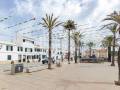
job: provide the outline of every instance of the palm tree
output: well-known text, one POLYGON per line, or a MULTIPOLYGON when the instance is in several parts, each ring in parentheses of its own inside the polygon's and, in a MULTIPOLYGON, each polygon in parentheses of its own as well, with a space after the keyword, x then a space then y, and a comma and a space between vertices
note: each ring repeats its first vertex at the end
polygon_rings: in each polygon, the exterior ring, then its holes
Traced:
POLYGON ((115 43, 116 39, 117 28, 117 24, 115 23, 110 23, 112 24, 108 24, 104 26, 105 28, 110 30, 112 32, 113 36, 113 45, 112 43, 113 47, 112 57, 112 61, 111 66, 115 66, 115 62, 114 64, 115 58, 115 51, 116 41, 115 43))
POLYGON ((75 63, 77 63, 77 49, 79 41, 79 32, 74 32, 71 37, 72 37, 73 41, 74 39, 75 47, 75 63))
POLYGON ((54 17, 52 13, 51 15, 45 14, 47 15, 43 18, 42 19, 43 22, 39 24, 42 24, 42 26, 48 29, 49 35, 49 50, 48 54, 49 56, 48 65, 48 69, 51 69, 51 64, 52 60, 51 55, 51 51, 52 37, 52 32, 53 28, 54 28, 60 25, 61 24, 58 20, 58 17, 54 17))
POLYGON ((64 29, 68 30, 68 64, 70 64, 70 31, 76 29, 76 28, 75 24, 73 20, 66 20, 68 21, 64 22, 64 26, 63 24, 64 29))
POLYGON ((104 38, 102 42, 102 46, 105 47, 109 48, 108 49, 108 62, 111 62, 111 49, 113 38, 113 36, 108 36, 104 38))
POLYGON ((89 48, 89 56, 93 55, 92 54, 92 48, 94 45, 94 43, 92 42, 88 42, 87 45, 89 48))
POLYGON ((119 70, 118 75, 118 81, 116 81, 114 82, 118 85, 120 85, 120 48, 119 46, 118 53, 118 66, 119 70))
POLYGON ((115 66, 115 62, 114 64, 115 58, 115 51, 116 41, 115 43, 116 39, 117 28, 117 24, 112 25, 114 26, 107 27, 112 31, 113 35, 113 45, 112 58, 112 62, 111 66, 115 66))
MULTIPOLYGON (((111 21, 112 21, 112 22, 117 24, 119 28, 118 27, 119 33, 120 35, 120 12, 117 12, 115 11, 109 15, 108 16, 108 17, 103 20, 111 21)), ((118 81, 115 81, 115 84, 120 85, 120 47, 119 45, 118 56, 118 65, 119 73, 118 71, 119 76, 118 77, 118 81)))
POLYGON ((81 58, 81 48, 82 48, 84 44, 85 43, 81 42, 81 40, 83 36, 83 34, 79 32, 78 35, 78 48, 79 52, 78 50, 79 62, 81 58))

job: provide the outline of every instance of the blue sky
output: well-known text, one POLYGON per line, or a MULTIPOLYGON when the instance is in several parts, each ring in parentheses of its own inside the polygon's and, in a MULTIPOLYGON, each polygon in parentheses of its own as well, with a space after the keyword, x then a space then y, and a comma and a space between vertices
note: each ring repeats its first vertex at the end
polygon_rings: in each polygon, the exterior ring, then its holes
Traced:
MULTIPOLYGON (((111 13, 115 10, 120 11, 120 1, 118 0, 0 0, 0 20, 11 15, 12 17, 7 20, 0 22, 0 40, 9 40, 15 38, 15 31, 23 28, 30 27, 20 32, 22 35, 22 33, 26 33, 34 30, 41 29, 43 29, 39 32, 36 33, 40 33, 41 36, 45 36, 45 33, 47 33, 47 30, 42 30, 44 29, 40 26, 37 26, 33 27, 31 26, 37 23, 41 22, 41 17, 45 17, 43 16, 47 13, 52 13, 56 16, 59 16, 59 20, 62 21, 69 19, 75 20, 75 22, 79 25, 85 25, 80 27, 77 29, 82 31, 80 32, 86 32, 85 36, 84 41, 91 41, 100 42, 105 35, 108 34, 106 31, 96 31, 101 25, 101 20, 106 17, 109 13, 111 13), (25 24, 19 25, 15 27, 8 29, 4 29, 4 28, 24 21, 32 18, 34 17, 37 19, 34 21, 32 21, 25 24), (85 29, 85 28, 94 27, 96 28, 85 29), (89 31, 87 32, 85 31, 89 31)), ((60 30, 63 28, 61 27, 56 28, 60 30)), ((27 35, 30 36, 31 36, 31 34, 27 35)), ((33 37, 33 34, 32 35, 33 37)), ((47 39, 46 40, 47 42, 47 39)))

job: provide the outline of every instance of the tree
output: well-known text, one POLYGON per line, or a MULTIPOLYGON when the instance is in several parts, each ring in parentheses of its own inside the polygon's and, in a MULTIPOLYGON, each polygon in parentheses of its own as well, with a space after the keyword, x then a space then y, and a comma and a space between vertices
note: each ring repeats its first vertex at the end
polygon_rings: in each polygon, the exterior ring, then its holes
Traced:
POLYGON ((77 49, 79 41, 79 32, 74 32, 71 37, 72 37, 73 41, 74 39, 75 47, 75 63, 77 63, 77 49))
MULTIPOLYGON (((118 30, 120 35, 120 12, 118 12, 114 11, 114 12, 107 16, 108 17, 103 20, 112 21, 112 23, 116 23, 118 26, 118 30)), ((120 47, 119 45, 118 56, 118 67, 119 73, 118 71, 119 76, 118 77, 118 81, 115 81, 115 84, 120 85, 120 47)))
POLYGON ((64 29, 68 30, 68 64, 70 64, 70 31, 76 29, 76 26, 74 21, 72 20, 66 20, 68 21, 64 22, 64 26, 63 24, 64 29))
POLYGON ((81 48, 82 48, 84 44, 85 43, 81 42, 82 37, 83 39, 83 34, 79 32, 78 35, 78 48, 79 52, 78 50, 79 62, 81 58, 81 48))
POLYGON ((42 20, 43 22, 39 24, 42 24, 42 26, 48 29, 49 35, 49 50, 48 54, 49 58, 48 63, 48 69, 51 69, 51 64, 52 60, 51 55, 51 51, 52 37, 52 30, 56 27, 57 27, 61 24, 58 20, 58 17, 54 17, 52 13, 51 15, 46 14, 46 16, 42 18, 42 20))
POLYGON ((110 23, 112 24, 108 24, 104 26, 105 28, 110 30, 112 32, 113 36, 113 42, 112 47, 113 45, 112 57, 112 61, 111 66, 115 66, 115 62, 114 64, 115 58, 115 52, 116 40, 117 27, 118 24, 114 23, 110 23))
POLYGON ((102 42, 102 46, 105 47, 107 47, 108 51, 108 62, 111 62, 111 49, 113 38, 113 36, 108 36, 104 38, 102 42))
POLYGON ((92 42, 88 42, 87 45, 89 48, 89 56, 93 55, 92 54, 92 48, 94 45, 94 43, 92 42))

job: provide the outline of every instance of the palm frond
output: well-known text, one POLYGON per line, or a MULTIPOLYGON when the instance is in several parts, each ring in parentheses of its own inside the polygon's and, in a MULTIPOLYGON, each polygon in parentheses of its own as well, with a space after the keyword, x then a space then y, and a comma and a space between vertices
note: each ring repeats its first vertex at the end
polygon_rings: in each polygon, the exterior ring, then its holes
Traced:
POLYGON ((114 22, 118 24, 116 25, 120 27, 120 12, 115 11, 109 15, 107 15, 107 19, 106 17, 103 21, 113 21, 114 22))
POLYGON ((55 24, 58 18, 54 18, 53 22, 52 20, 52 25, 57 25, 55 24))
POLYGON ((46 14, 46 21, 49 21, 48 14, 46 14))
POLYGON ((104 19, 103 20, 103 21, 110 20, 112 21, 114 19, 109 17, 104 19))
POLYGON ((70 20, 68 20, 65 22, 64 23, 63 27, 67 30, 72 30, 76 29, 76 23, 75 25, 74 21, 70 20))
POLYGON ((58 17, 56 17, 54 18, 53 14, 49 15, 47 13, 45 18, 42 18, 43 22, 44 23, 41 23, 43 26, 48 28, 48 30, 51 30, 56 27, 60 25, 60 23, 58 23, 57 19, 58 21, 58 17))
POLYGON ((63 23, 58 22, 56 23, 55 23, 54 27, 57 27, 63 23))
POLYGON ((45 26, 45 23, 48 28, 48 23, 47 19, 43 18, 42 19, 45 26))
POLYGON ((102 44, 104 47, 111 46, 112 45, 113 37, 112 35, 106 37, 102 40, 102 44))

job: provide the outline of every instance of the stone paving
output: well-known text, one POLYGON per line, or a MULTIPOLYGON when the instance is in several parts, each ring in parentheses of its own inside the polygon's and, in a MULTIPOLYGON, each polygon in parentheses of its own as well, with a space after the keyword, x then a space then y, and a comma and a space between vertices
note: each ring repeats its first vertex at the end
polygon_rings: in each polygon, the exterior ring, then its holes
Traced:
MULTIPOLYGON (((74 63, 67 65, 69 64, 64 63, 63 65, 62 63, 62 67, 57 67, 54 65, 52 70, 44 69, 43 70, 30 73, 22 73, 14 75, 10 75, 7 73, 0 73, 0 90, 120 90, 120 86, 115 86, 114 84, 114 80, 117 80, 118 75, 117 72, 117 65, 116 67, 112 67, 111 68, 110 63, 93 64, 91 63, 82 63, 74 64, 74 63)), ((47 68, 46 65, 45 68, 47 68)))

